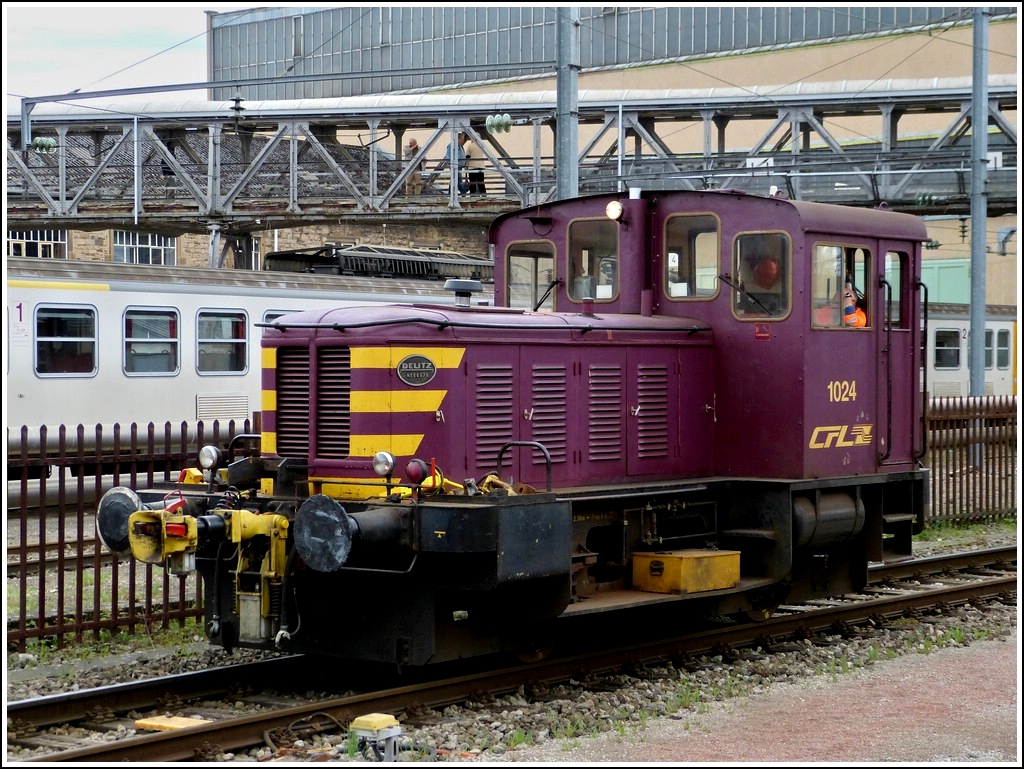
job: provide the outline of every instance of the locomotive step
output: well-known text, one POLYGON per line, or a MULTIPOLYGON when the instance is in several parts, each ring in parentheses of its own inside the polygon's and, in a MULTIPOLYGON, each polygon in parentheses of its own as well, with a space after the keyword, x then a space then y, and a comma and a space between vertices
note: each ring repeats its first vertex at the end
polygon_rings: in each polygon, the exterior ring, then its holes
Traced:
POLYGON ((563 616, 575 616, 624 608, 658 604, 675 601, 721 595, 772 585, 775 581, 770 578, 741 578, 733 588, 720 590, 706 591, 691 594, 677 593, 672 594, 647 592, 638 590, 599 591, 577 603, 571 604, 563 611, 563 616))

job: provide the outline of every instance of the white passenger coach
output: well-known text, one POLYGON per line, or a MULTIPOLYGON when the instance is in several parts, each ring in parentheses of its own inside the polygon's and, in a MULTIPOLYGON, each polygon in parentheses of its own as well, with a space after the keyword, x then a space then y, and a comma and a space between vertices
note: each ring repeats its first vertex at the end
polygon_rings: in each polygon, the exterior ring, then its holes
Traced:
POLYGON ((300 310, 389 302, 454 303, 455 296, 442 279, 189 268, 30 258, 7 259, 6 350, 8 444, 20 441, 20 429, 26 425, 32 438, 44 424, 53 433, 64 424, 71 435, 79 423, 94 434, 96 425, 138 426, 190 423, 248 419, 261 408, 261 325, 284 314, 300 310))

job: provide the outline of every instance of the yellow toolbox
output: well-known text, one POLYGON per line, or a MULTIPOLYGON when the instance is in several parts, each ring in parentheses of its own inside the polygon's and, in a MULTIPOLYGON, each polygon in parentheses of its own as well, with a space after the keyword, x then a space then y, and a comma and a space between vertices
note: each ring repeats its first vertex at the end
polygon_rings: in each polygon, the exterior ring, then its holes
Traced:
POLYGON ((740 579, 740 552, 728 550, 709 550, 690 549, 682 550, 641 553, 633 553, 633 588, 643 591, 665 593, 689 593, 732 588, 740 579))

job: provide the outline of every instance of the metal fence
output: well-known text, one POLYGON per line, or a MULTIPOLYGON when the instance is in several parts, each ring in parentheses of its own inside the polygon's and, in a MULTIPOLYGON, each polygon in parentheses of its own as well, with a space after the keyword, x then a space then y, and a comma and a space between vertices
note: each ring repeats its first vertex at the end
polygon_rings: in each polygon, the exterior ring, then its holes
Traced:
POLYGON ((7 651, 23 651, 30 639, 48 639, 58 646, 121 632, 133 634, 179 625, 202 614, 202 588, 199 576, 172 577, 162 568, 107 553, 96 537, 94 513, 103 494, 113 486, 146 487, 158 481, 176 481, 182 468, 196 466, 198 447, 211 443, 226 445, 235 435, 259 432, 259 418, 242 422, 191 423, 138 426, 59 429, 8 435, 6 545, 7 651))
POLYGON ((958 523, 981 522, 1017 515, 1017 403, 1015 397, 945 397, 932 399, 928 413, 928 450, 925 462, 931 471, 931 503, 927 523, 948 522, 958 523))
MULTIPOLYGON (((8 437, 7 578, 7 651, 24 651, 29 641, 43 639, 59 647, 120 632, 134 634, 183 624, 202 615, 202 586, 198 576, 172 577, 162 568, 106 553, 95 537, 94 512, 103 493, 114 486, 145 487, 156 481, 175 481, 181 468, 195 466, 199 447, 210 442, 225 446, 236 434, 259 433, 258 415, 252 422, 172 425, 86 430, 82 426, 70 432, 62 426, 51 435, 45 429, 30 437, 26 431, 8 437)), ((931 468, 931 509, 927 523, 984 521, 1017 516, 1017 414, 1015 398, 933 398, 928 415, 929 444, 925 464, 931 468)))

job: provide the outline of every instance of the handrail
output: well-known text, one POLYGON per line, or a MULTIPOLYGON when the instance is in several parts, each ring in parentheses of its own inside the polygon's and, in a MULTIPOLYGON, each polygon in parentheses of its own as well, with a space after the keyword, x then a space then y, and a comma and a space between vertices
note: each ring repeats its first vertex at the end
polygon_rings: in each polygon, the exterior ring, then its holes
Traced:
POLYGON ((551 458, 550 453, 544 445, 538 442, 532 441, 512 441, 503 444, 498 453, 496 463, 496 470, 495 475, 500 479, 502 466, 502 458, 505 451, 512 446, 531 446, 539 450, 544 454, 546 462, 546 490, 550 492, 552 489, 552 481, 551 458))
POLYGON ((887 435, 885 452, 879 455, 879 464, 883 463, 891 455, 892 439, 892 321, 891 317, 892 299, 892 285, 881 275, 878 284, 886 289, 886 298, 883 317, 885 322, 886 342, 886 352, 889 357, 889 362, 886 368, 886 378, 887 396, 886 411, 887 435))
MULTIPOLYGON (((914 457, 918 461, 922 460, 927 454, 927 419, 928 397, 928 360, 923 361, 922 404, 920 422, 921 445, 914 457)), ((922 333, 924 341, 928 339, 928 290, 926 284, 919 279, 914 286, 923 293, 921 305, 922 309, 922 333)), ((924 348, 927 356, 927 343, 924 348)))

